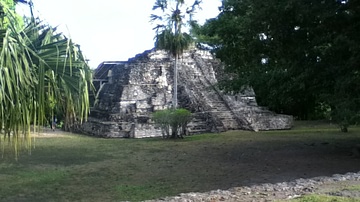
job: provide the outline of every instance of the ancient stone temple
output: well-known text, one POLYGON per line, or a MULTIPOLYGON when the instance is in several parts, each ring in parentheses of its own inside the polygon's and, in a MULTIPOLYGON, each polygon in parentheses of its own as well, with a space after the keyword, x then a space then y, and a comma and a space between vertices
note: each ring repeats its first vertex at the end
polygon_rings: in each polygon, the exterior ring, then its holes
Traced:
MULTIPOLYGON (((88 121, 81 126, 81 133, 102 137, 132 137, 136 138, 161 136, 160 130, 151 119, 152 113, 157 110, 165 109, 171 107, 173 84, 173 59, 164 51, 149 50, 132 58, 125 62, 104 62, 95 70, 94 83, 98 91, 88 121)), ((257 131, 262 130, 290 129, 292 125, 292 116, 279 115, 258 106, 255 99, 255 94, 250 90, 243 94, 229 95, 222 92, 216 87, 217 79, 215 69, 219 68, 221 64, 218 60, 214 59, 209 52, 194 49, 185 52, 179 60, 178 91, 179 107, 185 108, 193 112, 193 118, 189 125, 188 130, 190 134, 209 132, 219 132, 236 129, 241 129, 257 131)))

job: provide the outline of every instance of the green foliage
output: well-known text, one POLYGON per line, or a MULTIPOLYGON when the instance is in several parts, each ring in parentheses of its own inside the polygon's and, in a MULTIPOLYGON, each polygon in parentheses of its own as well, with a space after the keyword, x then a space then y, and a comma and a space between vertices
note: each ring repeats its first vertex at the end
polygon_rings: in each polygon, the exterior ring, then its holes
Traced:
POLYGON ((191 112, 185 109, 179 108, 181 109, 170 109, 157 111, 153 113, 153 119, 155 123, 159 125, 162 131, 162 134, 163 138, 170 138, 170 131, 171 133, 171 138, 175 138, 179 137, 183 138, 183 135, 186 135, 187 131, 186 130, 187 125, 191 120, 191 112))
POLYGON ((19 23, 13 10, 8 7, 3 1, 0 1, 1 20, 0 29, 0 131, 4 135, 4 139, 12 137, 13 141, 12 146, 14 147, 16 157, 20 142, 19 137, 24 137, 28 143, 25 147, 30 148, 31 142, 29 137, 30 131, 30 125, 44 125, 48 116, 52 117, 54 109, 64 114, 65 120, 65 126, 72 126, 74 122, 80 122, 87 118, 89 111, 88 89, 92 82, 91 72, 84 58, 78 45, 77 45, 50 26, 39 23, 34 17, 25 27, 19 25, 19 23))
POLYGON ((178 104, 177 97, 177 83, 178 71, 177 67, 178 63, 178 57, 193 43, 193 39, 190 35, 185 32, 182 32, 182 28, 187 25, 186 21, 191 22, 193 14, 199 6, 202 0, 195 0, 193 4, 187 7, 184 0, 156 0, 153 10, 161 9, 162 13, 157 15, 158 14, 152 14, 150 18, 153 23, 157 23, 156 27, 153 28, 156 32, 155 41, 155 47, 159 49, 168 51, 175 59, 174 68, 174 83, 173 106, 176 110, 178 104), (186 19, 187 16, 190 19, 186 19))
POLYGON ((357 124, 360 119, 360 115, 359 110, 356 105, 355 105, 349 101, 344 101, 336 106, 332 112, 333 113, 332 118, 339 126, 341 131, 344 132, 348 132, 348 127, 351 125, 357 124))
POLYGON ((1 3, 0 8, 1 6, 1 10, 5 10, 1 12, 0 13, 4 16, 0 17, 2 22, 4 26, 8 26, 10 23, 18 30, 20 30, 24 25, 24 21, 22 17, 15 12, 17 2, 18 3, 24 3, 23 1, 5 0, 0 0, 1 3), (10 11, 12 13, 12 17, 11 21, 14 21, 12 22, 11 23, 9 18, 5 17, 6 13, 10 11), (15 20, 16 22, 15 24, 14 22, 15 20), (7 11, 5 11, 6 9, 7 11))
POLYGON ((185 27, 193 22, 192 17, 193 13, 199 8, 201 1, 195 0, 191 6, 186 5, 184 0, 157 0, 153 8, 154 11, 159 9, 163 12, 160 14, 151 14, 151 21, 157 25, 153 28, 156 32, 156 38, 155 47, 164 50, 168 51, 175 57, 181 55, 184 50, 188 48, 190 44, 192 44, 193 40, 191 36, 185 32, 182 31, 184 26, 185 27))
POLYGON ((153 113, 153 118, 154 122, 160 126, 162 133, 163 138, 168 137, 170 137, 170 118, 171 110, 167 109, 169 110, 160 110, 153 113))
POLYGON ((156 38, 155 47, 162 50, 166 50, 170 52, 173 56, 174 57, 176 57, 182 54, 184 50, 188 49, 190 45, 193 40, 191 36, 189 34, 185 33, 176 33, 178 34, 173 33, 171 29, 165 29, 167 30, 163 30, 160 34, 158 34, 156 38))
POLYGON ((315 112, 324 113, 328 111, 317 111, 320 105, 330 106, 333 115, 343 117, 337 120, 347 119, 348 113, 337 109, 345 106, 354 115, 360 113, 360 65, 360 45, 360 2, 355 0, 343 1, 306 1, 246 0, 242 1, 234 0, 224 0, 218 17, 207 21, 205 25, 194 30, 200 41, 211 46, 213 51, 226 65, 225 70, 229 75, 228 79, 221 83, 223 88, 229 91, 241 91, 243 86, 252 86, 257 96, 257 100, 260 105, 264 105, 277 112, 291 114, 300 119, 307 119, 314 116, 315 112))
POLYGON ((44 87, 39 86, 39 94, 43 96, 38 99, 44 99, 45 104, 44 108, 50 110, 44 112, 51 116, 53 111, 57 112, 60 116, 64 117, 65 130, 69 131, 77 122, 81 122, 86 119, 89 112, 89 101, 88 90, 92 88, 92 74, 90 68, 87 64, 78 45, 74 43, 71 39, 66 38, 63 34, 57 33, 56 28, 38 23, 34 22, 28 25, 24 31, 30 41, 27 44, 36 55, 31 59, 38 68, 38 73, 46 78, 38 84, 44 87))

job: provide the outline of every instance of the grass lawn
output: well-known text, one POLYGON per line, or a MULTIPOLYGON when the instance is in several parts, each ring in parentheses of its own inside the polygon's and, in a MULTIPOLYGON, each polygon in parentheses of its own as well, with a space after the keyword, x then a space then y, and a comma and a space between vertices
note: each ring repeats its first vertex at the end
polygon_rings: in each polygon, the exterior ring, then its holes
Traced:
POLYGON ((360 199, 351 198, 345 197, 334 196, 318 195, 309 195, 293 200, 290 201, 293 202, 359 202, 360 199))
POLYGON ((56 137, 36 137, 36 147, 29 156, 26 152, 22 152, 17 162, 12 155, 6 155, 0 162, 0 201, 137 201, 175 195, 185 192, 202 191, 207 191, 215 189, 224 189, 234 186, 250 185, 254 183, 274 182, 299 178, 338 173, 359 171, 359 161, 354 159, 350 155, 352 145, 360 143, 360 128, 350 128, 349 133, 340 133, 338 128, 328 125, 316 125, 300 124, 292 130, 284 131, 251 132, 245 131, 230 131, 219 134, 208 134, 189 136, 182 140, 164 140, 160 138, 142 139, 103 139, 73 134, 69 134, 56 137))

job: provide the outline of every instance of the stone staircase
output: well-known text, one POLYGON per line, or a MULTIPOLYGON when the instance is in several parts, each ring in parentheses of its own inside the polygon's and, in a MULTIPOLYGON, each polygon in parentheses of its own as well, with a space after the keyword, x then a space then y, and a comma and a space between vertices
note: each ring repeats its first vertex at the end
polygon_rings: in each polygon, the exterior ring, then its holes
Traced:
MULTIPOLYGON (((195 101, 200 110, 196 110, 195 114, 200 113, 204 114, 206 112, 208 117, 213 123, 216 129, 210 129, 213 131, 224 131, 234 129, 238 129, 242 128, 242 122, 238 118, 232 111, 228 104, 223 98, 220 91, 216 87, 216 83, 217 81, 215 77, 214 71, 208 71, 208 67, 213 65, 211 60, 202 58, 201 55, 194 53, 193 52, 192 57, 195 62, 194 64, 183 64, 180 59, 180 64, 179 73, 180 81, 186 81, 179 84, 184 85, 188 92, 195 101)), ((198 125, 204 117, 200 118, 194 118, 195 124, 190 123, 190 129, 192 132, 192 125, 198 125)), ((205 120, 205 124, 208 124, 209 121, 205 120)))

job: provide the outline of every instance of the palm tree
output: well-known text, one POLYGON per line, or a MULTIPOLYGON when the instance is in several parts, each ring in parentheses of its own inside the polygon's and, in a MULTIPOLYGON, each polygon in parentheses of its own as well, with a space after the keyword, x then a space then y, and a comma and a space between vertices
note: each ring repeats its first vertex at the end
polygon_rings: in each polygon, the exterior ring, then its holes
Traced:
POLYGON ((159 15, 151 14, 151 21, 153 22, 157 21, 159 22, 153 30, 156 30, 155 45, 156 48, 168 51, 175 59, 174 66, 174 85, 173 104, 173 108, 176 109, 178 104, 177 95, 177 89, 178 67, 178 59, 181 54, 191 45, 193 41, 190 35, 182 31, 183 26, 186 25, 186 15, 190 16, 189 17, 188 22, 192 21, 192 16, 195 11, 199 6, 202 0, 195 0, 191 6, 185 6, 185 0, 156 0, 153 10, 161 9, 163 15, 159 15), (174 7, 169 7, 170 3, 175 3, 174 7), (168 9, 170 9, 170 13, 167 13, 168 9))
POLYGON ((91 71, 84 58, 78 46, 51 27, 38 22, 33 18, 26 27, 19 29, 19 24, 13 9, 10 8, 8 4, 9 0, 0 0, 0 96, 0 130, 4 135, 4 139, 13 140, 12 143, 17 158, 18 148, 22 142, 21 140, 27 140, 25 145, 30 149, 31 141, 29 137, 31 125, 43 125, 47 115, 56 107, 60 109, 64 112, 68 126, 72 125, 74 121, 81 121, 87 118, 89 111, 88 88, 91 83, 91 71))
POLYGON ((89 110, 89 101, 88 90, 92 85, 92 73, 78 45, 74 44, 71 40, 56 32, 56 29, 49 26, 31 22, 25 29, 24 31, 29 40, 27 44, 37 56, 32 58, 32 60, 38 68, 39 75, 43 75, 45 79, 38 89, 39 90, 38 95, 43 95, 38 99, 44 99, 45 103, 43 107, 62 112, 65 119, 65 130, 70 131, 77 121, 82 122, 85 117, 86 120, 89 110))

